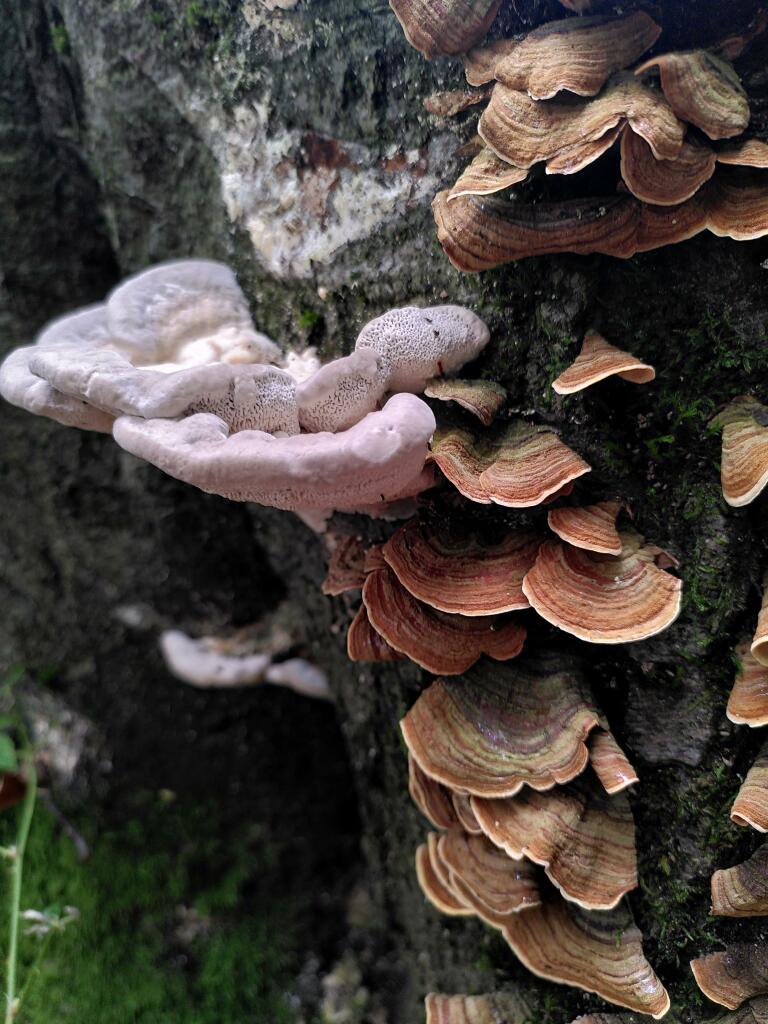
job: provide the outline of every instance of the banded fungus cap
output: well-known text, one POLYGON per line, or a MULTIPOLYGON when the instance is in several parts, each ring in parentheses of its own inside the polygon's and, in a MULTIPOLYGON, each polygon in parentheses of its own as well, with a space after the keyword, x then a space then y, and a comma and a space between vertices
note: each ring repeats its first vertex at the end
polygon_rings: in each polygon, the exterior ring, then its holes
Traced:
POLYGON ((529 532, 512 532, 495 544, 478 535, 459 535, 447 525, 436 526, 424 519, 413 518, 395 532, 384 545, 383 552, 386 562, 401 583, 415 598, 441 611, 466 616, 485 616, 527 608, 529 604, 522 591, 522 579, 534 562, 543 537, 529 532))
POLYGON ((370 572, 363 586, 363 599, 371 625, 390 645, 425 669, 436 674, 458 675, 470 668, 483 654, 502 661, 516 657, 522 649, 526 633, 516 620, 483 616, 469 617, 441 612, 414 598, 389 567, 370 572))
POLYGON ((729 697, 726 712, 728 719, 736 724, 754 727, 768 725, 768 667, 760 664, 752 653, 750 639, 744 639, 737 645, 735 653, 739 661, 739 665, 733 687, 729 697))
POLYGON ((597 994, 607 1001, 639 1013, 645 1013, 659 1020, 670 1008, 669 996, 643 953, 641 935, 625 902, 610 911, 586 911, 572 903, 557 899, 507 918, 502 929, 503 936, 524 965, 536 975, 563 984, 569 984, 597 994))
POLYGON ((475 913, 472 908, 462 901, 452 888, 444 865, 441 866, 437 852, 437 833, 428 833, 428 844, 421 844, 416 850, 415 861, 417 881, 424 895, 435 908, 448 916, 471 916, 475 913))
POLYGON ((427 405, 413 395, 401 394, 392 396, 381 411, 370 413, 346 431, 277 438, 264 432, 249 430, 231 433, 222 418, 207 414, 195 414, 179 421, 159 419, 147 420, 124 416, 115 421, 113 432, 117 444, 172 476, 205 490, 234 500, 251 501, 288 510, 326 508, 349 509, 406 496, 424 488, 421 476, 429 439, 435 428, 434 416, 427 405))
POLYGON ((750 648, 751 656, 762 666, 768 669, 768 571, 763 580, 763 593, 762 602, 755 631, 750 648))
POLYGON ((354 662, 388 662, 404 660, 405 655, 395 649, 375 630, 370 621, 366 607, 363 603, 351 622, 347 632, 347 654, 349 659, 354 662))
POLYGON ((506 400, 507 392, 502 386, 492 381, 476 380, 464 380, 447 378, 429 381, 424 391, 425 396, 442 401, 453 401, 476 416, 486 426, 490 426, 506 400))
POLYGON ((561 490, 565 485, 590 471, 590 466, 561 440, 551 428, 514 420, 494 435, 476 434, 461 428, 438 429, 433 438, 429 457, 464 496, 478 502, 520 508, 538 505, 561 490))
POLYGON ((413 757, 409 753, 408 765, 409 793, 414 803, 424 816, 436 829, 443 830, 457 827, 459 823, 452 799, 452 792, 428 776, 419 766, 413 757))
POLYGON ((729 138, 742 133, 750 121, 749 105, 746 93, 735 70, 728 60, 706 50, 695 50, 684 52, 669 52, 652 58, 635 69, 637 76, 652 68, 658 69, 664 95, 672 108, 681 119, 696 126, 712 139, 729 138))
POLYGON ((759 168, 768 168, 768 142, 760 139, 750 138, 718 150, 716 156, 717 162, 726 164, 759 168))
POLYGON ((738 917, 764 916, 768 914, 768 844, 763 844, 749 859, 729 869, 721 869, 714 872, 711 879, 712 914, 721 916, 738 917))
POLYGON ((768 832, 768 740, 761 748, 755 761, 749 770, 735 798, 730 815, 732 821, 739 826, 749 826, 762 833, 768 832))
POLYGON ((640 384, 650 383, 655 377, 655 371, 653 367, 643 362, 633 355, 614 346, 595 330, 589 330, 585 335, 581 350, 575 361, 552 383, 553 389, 560 395, 570 394, 580 391, 614 375, 633 383, 640 384))
POLYGON ((637 198, 644 202, 661 206, 675 206, 691 198, 713 175, 719 157, 711 148, 689 133, 684 140, 679 155, 673 159, 657 159, 646 141, 634 132, 624 130, 621 140, 621 177, 628 190, 637 198))
POLYGON ((493 89, 489 103, 479 120, 478 131, 485 144, 499 157, 516 167, 526 169, 544 160, 550 173, 574 173, 596 159, 612 145, 618 135, 613 131, 626 124, 646 141, 657 159, 676 159, 681 152, 685 129, 662 96, 645 86, 631 75, 621 75, 613 79, 597 97, 582 100, 537 102, 526 94, 499 82, 493 89))
POLYGON ((470 996, 430 993, 425 997, 426 1024, 498 1024, 502 1021, 506 1024, 522 1024, 530 1018, 531 1009, 524 997, 515 991, 470 996))
POLYGON ((400 724, 409 751, 426 774, 452 789, 483 797, 513 797, 525 785, 541 790, 570 781, 583 771, 588 761, 587 736, 601 721, 588 686, 579 674, 549 659, 520 666, 483 661, 457 679, 438 679, 422 693, 400 724))
POLYGON ((588 770, 567 785, 540 792, 526 788, 514 797, 490 799, 472 797, 472 807, 479 824, 486 836, 509 856, 518 860, 524 857, 544 867, 547 876, 565 898, 587 909, 611 909, 638 884, 634 821, 628 799, 624 793, 609 798, 594 774, 588 770))
POLYGON ((750 396, 739 396, 731 401, 711 422, 712 426, 723 428, 722 445, 721 478, 723 494, 727 503, 734 507, 742 507, 752 502, 762 491, 768 483, 768 408, 750 396))
POLYGON ((606 501, 584 507, 570 507, 566 506, 548 511, 548 524, 551 530, 570 545, 581 549, 609 555, 620 555, 622 550, 622 539, 616 527, 616 521, 623 504, 616 501, 606 501))
POLYGON ((582 96, 592 96, 599 92, 611 74, 633 63, 657 41, 662 29, 644 12, 636 11, 624 16, 616 17, 599 16, 552 21, 537 27, 520 40, 515 47, 495 64, 494 77, 512 89, 524 91, 535 100, 547 100, 564 90, 582 96))
POLYGON ((428 59, 440 55, 455 55, 464 53, 475 45, 485 36, 497 14, 502 0, 446 0, 438 6, 428 0, 390 0, 390 4, 402 27, 408 42, 428 59))
POLYGON ((370 351, 379 357, 388 390, 396 392, 422 392, 429 381, 436 376, 450 375, 478 356, 489 341, 490 333, 486 324, 469 309, 454 304, 422 308, 411 306, 390 310, 365 325, 359 333, 355 347, 356 352, 370 351))
POLYGON ((478 903, 494 915, 514 914, 541 903, 537 870, 532 863, 523 860, 517 861, 510 858, 484 835, 468 835, 461 827, 444 832, 439 838, 437 845, 438 854, 448 869, 460 895, 469 891, 473 906, 478 903))
POLYGON ((559 541, 546 541, 539 550, 536 561, 523 580, 523 590, 534 609, 551 624, 583 640, 593 643, 613 644, 640 641, 662 631, 672 624, 680 612, 682 581, 656 566, 653 560, 653 551, 642 546, 643 538, 634 531, 622 531, 622 554, 617 557, 604 556, 581 550, 559 541))
POLYGON ((516 167, 501 158, 488 147, 484 146, 462 172, 448 194, 448 201, 467 195, 490 195, 508 189, 528 178, 528 169, 516 167))
POLYGON ((321 587, 323 594, 330 596, 337 596, 343 593, 362 588, 366 575, 364 567, 365 547, 361 539, 355 536, 346 536, 326 533, 326 542, 330 552, 327 573, 321 587))
POLYGON ((592 731, 589 742, 591 766, 606 792, 610 795, 619 793, 638 782, 639 778, 634 768, 613 735, 607 727, 603 726, 592 731))
POLYGON ((690 964, 695 979, 702 992, 711 1000, 730 1009, 736 1009, 748 999, 768 993, 768 947, 755 943, 733 943, 724 950, 694 959, 690 964))

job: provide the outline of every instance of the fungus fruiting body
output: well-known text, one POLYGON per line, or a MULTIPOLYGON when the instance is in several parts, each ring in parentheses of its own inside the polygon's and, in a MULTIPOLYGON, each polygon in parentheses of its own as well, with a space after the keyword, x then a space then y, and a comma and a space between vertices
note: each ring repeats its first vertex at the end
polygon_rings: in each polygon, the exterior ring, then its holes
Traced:
POLYGON ((735 508, 750 504, 762 491, 768 482, 768 407, 749 396, 742 396, 732 400, 712 421, 713 426, 722 428, 722 446, 721 477, 723 494, 727 503, 735 508))
POLYGON ((729 946, 725 951, 713 953, 693 960, 690 965, 699 988, 711 1000, 730 1009, 736 1009, 748 999, 768 993, 768 948, 759 944, 736 943, 729 946))
POLYGON ((425 396, 443 401, 452 401, 469 411, 479 419, 484 426, 490 426, 506 400, 506 390, 493 381, 473 381, 447 378, 429 381, 424 390, 425 396))
POLYGON ((768 832, 768 740, 760 750, 757 758, 747 774, 739 790, 731 810, 731 820, 738 825, 751 827, 762 833, 768 832))
POLYGON ((523 1024, 530 1017, 530 1008, 523 997, 517 992, 496 992, 491 994, 471 996, 430 993, 425 998, 426 1024, 505 1024, 523 1024))
POLYGON ((768 572, 763 581, 763 593, 762 602, 754 635, 750 647, 750 652, 753 658, 763 667, 768 669, 768 572))
POLYGON ((757 661, 752 652, 750 639, 745 639, 735 648, 739 666, 731 693, 729 697, 726 712, 728 719, 737 724, 744 724, 753 727, 768 725, 768 668, 757 661))
POLYGON ((762 916, 768 915, 768 844, 763 844, 749 859, 731 868, 716 871, 711 878, 712 914, 733 917, 762 916))
POLYGON ((548 512, 548 526, 563 540, 575 547, 599 553, 618 556, 622 550, 622 540, 615 523, 622 505, 618 502, 602 502, 592 506, 582 507, 572 507, 564 506, 548 512))
POLYGON ((428 0, 390 0, 390 4, 400 23, 409 43, 428 59, 438 55, 452 55, 464 53, 483 38, 493 22, 502 0, 446 0, 438 6, 428 0))
POLYGON ((596 331, 590 330, 585 336, 580 354, 573 363, 553 382, 552 387, 558 394, 565 395, 580 391, 614 374, 633 383, 644 384, 654 380, 655 370, 632 355, 619 349, 612 345, 596 331))
POLYGON ((383 549, 384 558, 403 586, 417 599, 441 611, 468 616, 483 616, 509 612, 530 607, 522 591, 522 579, 533 564, 543 537, 529 532, 512 532, 495 543, 479 535, 454 532, 448 525, 436 526, 425 520, 415 518, 409 521, 389 538, 383 549))
POLYGON ((523 591, 536 611, 555 626, 591 643, 617 644, 645 639, 667 628, 680 613, 682 581, 654 565, 654 551, 643 546, 643 538, 632 530, 621 533, 622 552, 615 557, 582 550, 559 541, 546 541, 539 550, 536 561, 523 580, 523 591))
POLYGON ((437 430, 432 441, 429 457, 464 496, 485 504, 493 503, 518 508, 538 505, 559 491, 567 484, 590 471, 590 466, 562 441, 551 428, 515 421, 494 436, 476 435, 460 428, 437 430))

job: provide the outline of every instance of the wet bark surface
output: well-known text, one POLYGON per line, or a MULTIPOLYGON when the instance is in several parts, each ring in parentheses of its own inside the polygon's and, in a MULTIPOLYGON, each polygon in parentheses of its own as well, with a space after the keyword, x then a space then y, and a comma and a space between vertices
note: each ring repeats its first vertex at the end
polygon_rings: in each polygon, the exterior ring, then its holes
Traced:
MULTIPOLYGON (((388 307, 408 303, 465 302, 488 320, 493 342, 473 370, 508 387, 511 410, 552 425, 594 468, 578 489, 584 502, 621 496, 630 503, 638 530, 680 559, 685 596, 682 616, 665 634, 618 650, 573 644, 587 660, 597 696, 642 779, 631 797, 638 828, 641 886, 630 898, 650 959, 672 994, 674 1015, 698 1022, 709 1013, 691 982, 687 961, 730 940, 764 937, 762 922, 709 919, 709 874, 749 856, 760 840, 729 823, 728 808, 763 738, 725 720, 735 642, 753 629, 767 554, 766 497, 739 511, 724 506, 718 480, 719 439, 706 426, 717 406, 740 393, 768 396, 768 240, 740 244, 708 236, 629 260, 565 257, 531 260, 469 279, 452 270, 435 240, 428 199, 458 171, 454 150, 474 130, 471 111, 453 126, 424 114, 421 100, 436 89, 461 85, 458 62, 426 62, 408 47, 386 4, 306 0, 286 11, 252 0, 179 4, 164 0, 2 0, 0 82, 3 173, 0 183, 0 317, 3 350, 29 341, 46 318, 102 297, 121 276, 161 259, 194 255, 225 259, 237 269, 259 326, 285 345, 317 344, 327 357, 350 349, 361 324, 388 307), (645 388, 610 381, 574 397, 555 397, 549 382, 572 360, 589 325, 657 367, 657 381, 645 388)), ((444 919, 422 901, 411 864, 426 827, 407 798, 405 757, 396 724, 429 678, 413 666, 367 667, 348 663, 343 639, 354 600, 323 598, 324 543, 293 515, 230 503, 181 485, 117 449, 109 438, 78 433, 2 406, 0 572, 0 660, 25 666, 30 683, 93 723, 95 740, 77 785, 59 798, 99 821, 143 786, 222 800, 235 819, 250 815, 300 839, 296 856, 315 871, 317 912, 339 916, 321 953, 329 967, 348 945, 359 960, 370 996, 367 1020, 416 1023, 425 991, 485 991, 517 983, 531 998, 538 1018, 564 1022, 601 1004, 600 999, 533 979, 495 936, 477 923, 444 919), (193 692, 168 676, 157 649, 161 628, 222 632, 255 621, 286 599, 295 610, 300 649, 329 672, 336 708, 273 689, 223 693, 193 692), (362 877, 373 910, 352 930, 344 919, 344 897, 362 877)), ((699 46, 748 21, 757 3, 696 5, 664 2, 665 44, 699 46)), ((758 130, 767 126, 766 46, 760 43, 740 64, 758 130)), ((505 4, 499 25, 516 31, 563 13, 555 1, 505 4)), ((340 516, 335 528, 378 537, 382 525, 340 516)), ((617 170, 609 157, 587 180, 611 192, 617 170)), ((538 644, 563 645, 552 630, 533 626, 538 644)), ((526 517, 498 510, 494 520, 515 524, 526 517)), ((477 511, 461 501, 450 514, 469 517, 477 511)))

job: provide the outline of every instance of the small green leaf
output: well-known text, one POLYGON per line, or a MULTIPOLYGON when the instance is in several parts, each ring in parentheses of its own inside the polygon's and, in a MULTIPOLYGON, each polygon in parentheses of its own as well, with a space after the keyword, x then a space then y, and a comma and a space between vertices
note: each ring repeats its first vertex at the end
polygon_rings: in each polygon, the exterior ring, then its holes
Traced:
POLYGON ((8 735, 0 733, 0 772, 15 772, 18 768, 18 762, 14 745, 12 741, 8 735))

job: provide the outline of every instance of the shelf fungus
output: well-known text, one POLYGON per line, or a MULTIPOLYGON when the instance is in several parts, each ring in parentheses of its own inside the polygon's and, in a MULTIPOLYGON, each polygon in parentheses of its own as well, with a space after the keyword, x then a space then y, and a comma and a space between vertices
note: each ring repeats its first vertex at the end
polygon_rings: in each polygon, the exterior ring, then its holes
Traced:
POLYGON ((425 396, 442 401, 452 401, 473 414, 487 427, 491 425, 507 399, 507 392, 502 386, 492 381, 476 380, 464 380, 453 378, 439 378, 429 382, 424 390, 425 396))
POLYGON ((525 92, 532 98, 538 100, 550 99, 563 90, 587 97, 597 94, 612 74, 633 63, 657 41, 661 28, 645 12, 635 12, 622 17, 589 17, 578 19, 561 19, 539 26, 517 41, 492 62, 487 57, 469 54, 467 78, 471 81, 479 76, 476 67, 478 63, 492 64, 492 76, 510 88, 525 92))
POLYGON ((609 797, 593 773, 587 771, 566 785, 542 792, 525 788, 515 797, 494 799, 471 797, 472 808, 483 832, 510 857, 519 860, 524 857, 544 867, 546 874, 565 898, 587 909, 611 909, 619 903, 623 895, 638 886, 634 820, 626 794, 609 797))
POLYGON ((493 196, 461 196, 449 202, 450 192, 439 192, 432 204, 440 243, 453 265, 462 272, 473 273, 527 257, 569 252, 584 255, 596 253, 622 258, 686 240, 704 231, 741 241, 768 235, 768 186, 740 168, 721 168, 689 201, 670 207, 646 205, 627 193, 595 198, 530 203, 493 196))
POLYGON ((616 527, 616 521, 623 504, 615 501, 606 501, 591 506, 581 507, 562 507, 548 512, 548 524, 551 530, 570 545, 588 551, 617 556, 622 552, 622 539, 616 527))
POLYGON ((487 33, 497 14, 502 0, 446 0, 438 5, 430 0, 390 0, 390 4, 402 27, 408 42, 428 59, 441 55, 455 55, 464 53, 478 43, 487 33))
POLYGON ((662 96, 649 88, 631 75, 619 75, 595 98, 539 102, 524 93, 499 82, 494 86, 489 103, 479 120, 478 131, 485 144, 499 157, 516 167, 527 168, 544 161, 549 173, 574 173, 600 157, 617 138, 615 131, 625 124, 645 140, 657 159, 677 159, 682 148, 685 129, 662 96))
POLYGON ((418 765, 413 757, 409 754, 408 763, 409 793, 414 803, 431 824, 437 829, 444 830, 458 826, 459 822, 454 807, 451 791, 426 775, 418 765))
POLYGON ((448 995, 430 992, 425 999, 426 1024, 523 1024, 531 1019, 531 1009, 522 995, 515 991, 481 995, 448 995))
POLYGON ((468 669, 484 654, 499 660, 506 660, 516 657, 522 649, 526 633, 524 629, 515 619, 484 616, 469 617, 442 612, 414 598, 400 582, 394 572, 389 567, 370 572, 363 586, 363 599, 371 625, 393 648, 434 674, 459 675, 468 669))
POLYGON ((540 547, 535 564, 523 580, 523 590, 534 609, 551 624, 583 640, 593 643, 616 644, 646 639, 665 629, 677 618, 681 604, 682 581, 655 565, 656 549, 644 546, 642 537, 633 530, 621 532, 622 553, 615 557, 584 551, 559 541, 547 541, 540 547))
POLYGON ((711 878, 712 914, 717 915, 735 917, 763 916, 768 915, 768 844, 764 844, 747 860, 729 869, 722 869, 715 872, 711 878))
POLYGON ((697 127, 712 139, 728 138, 741 134, 749 123, 750 114, 747 96, 736 72, 730 62, 706 50, 695 50, 684 52, 671 52, 649 59, 634 71, 639 75, 651 69, 658 70, 663 92, 671 107, 681 119, 697 127))
POLYGON ((427 405, 414 395, 396 394, 378 412, 370 413, 345 432, 308 434, 279 438, 263 431, 247 430, 232 433, 220 416, 196 413, 179 421, 122 416, 116 422, 112 432, 119 446, 163 470, 167 474, 208 492, 239 501, 251 501, 284 509, 351 509, 411 495, 423 489, 421 475, 429 439, 434 430, 434 418, 427 405))
POLYGON ((438 911, 450 916, 473 916, 475 912, 455 891, 447 868, 439 856, 437 850, 438 833, 428 833, 428 843, 417 847, 415 859, 417 881, 424 895, 438 911))
POLYGON ((719 150, 717 154, 717 162, 725 164, 768 169, 768 142, 754 138, 750 138, 719 150))
POLYGON ((755 631, 750 648, 751 656, 762 666, 768 669, 768 572, 763 578, 763 593, 762 602, 755 631))
POLYGON ((347 631, 347 653, 350 660, 354 662, 388 662, 404 660, 405 655, 391 647, 387 642, 374 628, 370 622, 366 608, 363 603, 358 610, 347 631))
POLYGON ((437 854, 447 868, 455 891, 477 912, 495 916, 513 914, 541 903, 537 870, 530 861, 514 861, 483 835, 470 835, 460 828, 441 833, 437 841, 437 854))
POLYGON ((722 428, 721 480, 724 498, 730 506, 739 507, 749 504, 758 497, 768 483, 768 407, 749 396, 741 396, 734 399, 711 421, 713 426, 722 428))
POLYGON ((452 789, 482 797, 507 797, 516 795, 525 784, 540 791, 571 781, 585 769, 589 756, 587 737, 602 722, 587 683, 578 672, 546 659, 537 664, 513 665, 483 661, 459 678, 438 679, 422 693, 400 724, 407 747, 420 768, 431 778, 452 789))
POLYGON ((497 156, 490 148, 484 146, 464 170, 451 189, 448 195, 449 201, 467 195, 489 195, 508 189, 528 178, 528 169, 514 166, 497 156))
POLYGON ((585 335, 580 353, 572 364, 557 378, 553 381, 552 386, 556 393, 563 395, 571 394, 585 389, 611 376, 618 375, 621 379, 638 384, 650 383, 655 377, 654 367, 644 363, 635 356, 612 345, 596 331, 590 330, 585 335))
POLYGON ((736 650, 739 666, 726 709, 727 716, 732 722, 753 727, 768 725, 768 668, 757 661, 751 650, 751 643, 749 639, 745 639, 737 646, 736 650))
POLYGON ((710 954, 693 960, 690 965, 699 988, 712 1001, 733 1010, 748 1000, 768 993, 768 947, 755 943, 737 943, 729 946, 723 951, 710 954))
POLYGON ((325 537, 329 552, 328 567, 326 576, 321 586, 322 593, 329 596, 337 596, 343 593, 361 588, 365 578, 365 546, 359 537, 326 533, 325 537))
POLYGON ((592 731, 589 742, 591 766, 606 792, 610 795, 616 794, 637 783, 639 779, 636 771, 608 728, 601 727, 592 731))
POLYGON ((589 471, 591 467, 563 442, 551 428, 514 420, 494 435, 476 434, 461 428, 442 428, 435 431, 429 457, 464 496, 478 502, 520 508, 538 505, 556 494, 566 485, 589 471))
POLYGON ((756 759, 740 788, 732 806, 730 817, 735 824, 742 826, 750 826, 763 834, 768 832, 768 740, 763 745, 756 759))
POLYGON ((563 984, 568 984, 595 993, 609 1002, 660 1019, 670 1008, 669 996, 643 953, 642 936, 625 901, 611 911, 586 911, 572 903, 554 899, 524 912, 507 918, 501 933, 523 964, 536 975, 563 984))
POLYGON ((395 532, 384 545, 383 552, 387 563, 405 588, 418 600, 444 612, 469 616, 493 615, 528 608, 529 603, 522 591, 522 579, 533 564, 543 537, 529 532, 512 532, 497 542, 482 538, 479 534, 459 532, 445 524, 437 526, 424 519, 413 518, 395 532))
POLYGON ((625 131, 621 139, 621 177, 628 190, 638 199, 653 205, 672 206, 682 203, 691 198, 714 174, 718 156, 710 147, 692 135, 686 137, 679 153, 674 159, 658 159, 647 142, 636 133, 625 131))

